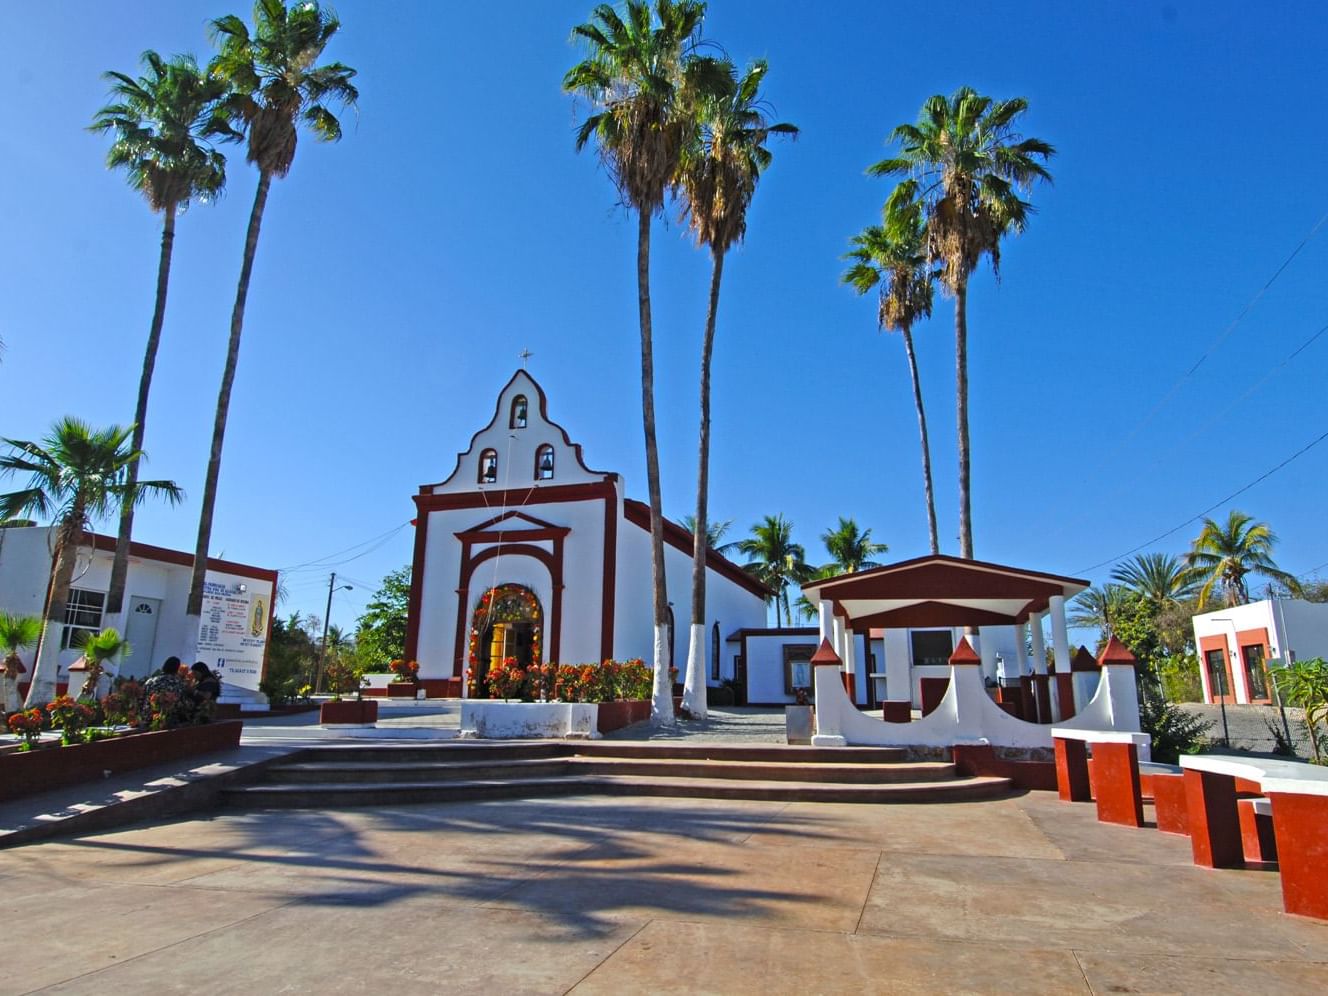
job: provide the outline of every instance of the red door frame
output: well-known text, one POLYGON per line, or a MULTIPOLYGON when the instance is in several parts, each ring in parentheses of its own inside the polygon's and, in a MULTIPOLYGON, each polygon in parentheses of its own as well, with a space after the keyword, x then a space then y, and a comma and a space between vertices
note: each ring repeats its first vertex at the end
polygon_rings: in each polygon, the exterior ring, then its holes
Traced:
POLYGON ((1234 677, 1232 670, 1232 664, 1228 645, 1225 635, 1205 636, 1200 639, 1200 647, 1201 665, 1206 681, 1209 702, 1215 703, 1236 704, 1234 677), (1211 670, 1208 664, 1208 653, 1213 650, 1221 651, 1226 674, 1226 687, 1229 694, 1222 696, 1217 695, 1211 681, 1211 670))

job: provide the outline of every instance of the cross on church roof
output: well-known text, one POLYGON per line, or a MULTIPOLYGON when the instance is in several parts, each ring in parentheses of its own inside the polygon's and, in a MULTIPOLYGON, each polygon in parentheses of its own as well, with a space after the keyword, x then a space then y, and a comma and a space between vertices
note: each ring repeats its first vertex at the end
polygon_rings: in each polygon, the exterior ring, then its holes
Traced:
POLYGON ((523 350, 519 355, 523 362, 523 368, 528 367, 528 359, 534 355, 528 348, 523 350))

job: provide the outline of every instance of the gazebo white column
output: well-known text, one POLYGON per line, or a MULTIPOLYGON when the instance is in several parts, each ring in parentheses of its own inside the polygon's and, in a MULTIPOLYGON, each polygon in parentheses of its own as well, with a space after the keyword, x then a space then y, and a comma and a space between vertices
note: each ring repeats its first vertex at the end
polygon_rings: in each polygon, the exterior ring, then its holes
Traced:
POLYGON ((1029 672, 1028 660, 1026 655, 1027 635, 1027 624, 1018 622, 1015 626, 1015 661, 1018 667, 1012 674, 1007 670, 1008 676, 1021 678, 1029 672))
POLYGON ((1071 659, 1068 638, 1068 633, 1065 609, 1065 597, 1053 594, 1049 599, 1049 609, 1051 616, 1054 661, 1057 673, 1069 673, 1071 665, 1071 659))
POLYGON ((856 648, 856 639, 854 631, 850 628, 846 626, 844 630, 844 636, 845 652, 844 656, 845 666, 845 670, 851 675, 856 675, 857 671, 856 648))
POLYGON ((846 659, 846 651, 844 645, 844 627, 843 620, 836 615, 833 619, 833 626, 831 640, 832 646, 841 662, 841 668, 843 663, 846 659))
POLYGON ((819 636, 820 640, 833 640, 833 603, 828 600, 823 600, 818 603, 818 614, 819 636))
POLYGON ((1031 635, 1032 673, 1037 674, 1047 674, 1045 642, 1042 613, 1031 613, 1029 617, 1029 630, 1031 635))
POLYGON ((996 641, 994 635, 990 630, 984 634, 979 627, 979 634, 977 638, 979 642, 978 650, 981 662, 981 672, 984 680, 993 682, 997 679, 996 650, 996 641))

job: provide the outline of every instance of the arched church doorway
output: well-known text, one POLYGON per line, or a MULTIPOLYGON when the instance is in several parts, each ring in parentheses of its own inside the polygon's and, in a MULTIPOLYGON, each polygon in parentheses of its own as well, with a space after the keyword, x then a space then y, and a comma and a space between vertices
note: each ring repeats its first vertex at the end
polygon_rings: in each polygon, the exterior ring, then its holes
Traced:
POLYGON ((543 615, 539 601, 531 589, 515 584, 506 584, 488 589, 478 599, 472 614, 469 638, 469 662, 477 684, 483 682, 493 662, 511 657, 523 668, 541 661, 543 615))

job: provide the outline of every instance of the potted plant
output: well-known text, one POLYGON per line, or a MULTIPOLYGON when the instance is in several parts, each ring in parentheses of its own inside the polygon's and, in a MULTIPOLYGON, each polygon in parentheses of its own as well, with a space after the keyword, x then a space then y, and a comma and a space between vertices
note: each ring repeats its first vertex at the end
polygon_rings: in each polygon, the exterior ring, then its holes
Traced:
POLYGON ((116 657, 126 657, 132 655, 132 648, 128 642, 124 640, 116 629, 108 627, 95 635, 81 634, 77 644, 83 651, 85 679, 81 689, 78 694, 78 698, 96 699, 100 682, 105 670, 106 664, 116 657))
POLYGON ((418 688, 417 678, 419 669, 418 662, 411 660, 395 659, 389 663, 389 669, 394 675, 393 681, 388 685, 387 692, 388 697, 394 697, 415 698, 418 688))
POLYGON ((3 692, 0 696, 0 710, 7 712, 20 710, 22 706, 18 690, 19 677, 27 671, 18 653, 21 648, 35 646, 41 636, 42 624, 41 618, 0 612, 0 647, 6 654, 3 664, 3 692))
POLYGON ((331 694, 331 700, 320 705, 320 724, 338 724, 369 725, 376 723, 378 716, 378 703, 372 700, 364 701, 361 691, 364 681, 356 671, 353 664, 338 654, 331 659, 327 665, 325 675, 331 694), (343 696, 355 691, 355 700, 345 701, 343 696))
POLYGON ((9 716, 7 725, 12 733, 21 737, 23 741, 19 749, 23 751, 31 751, 39 742, 44 723, 44 718, 40 709, 34 708, 29 710, 17 712, 9 716))

